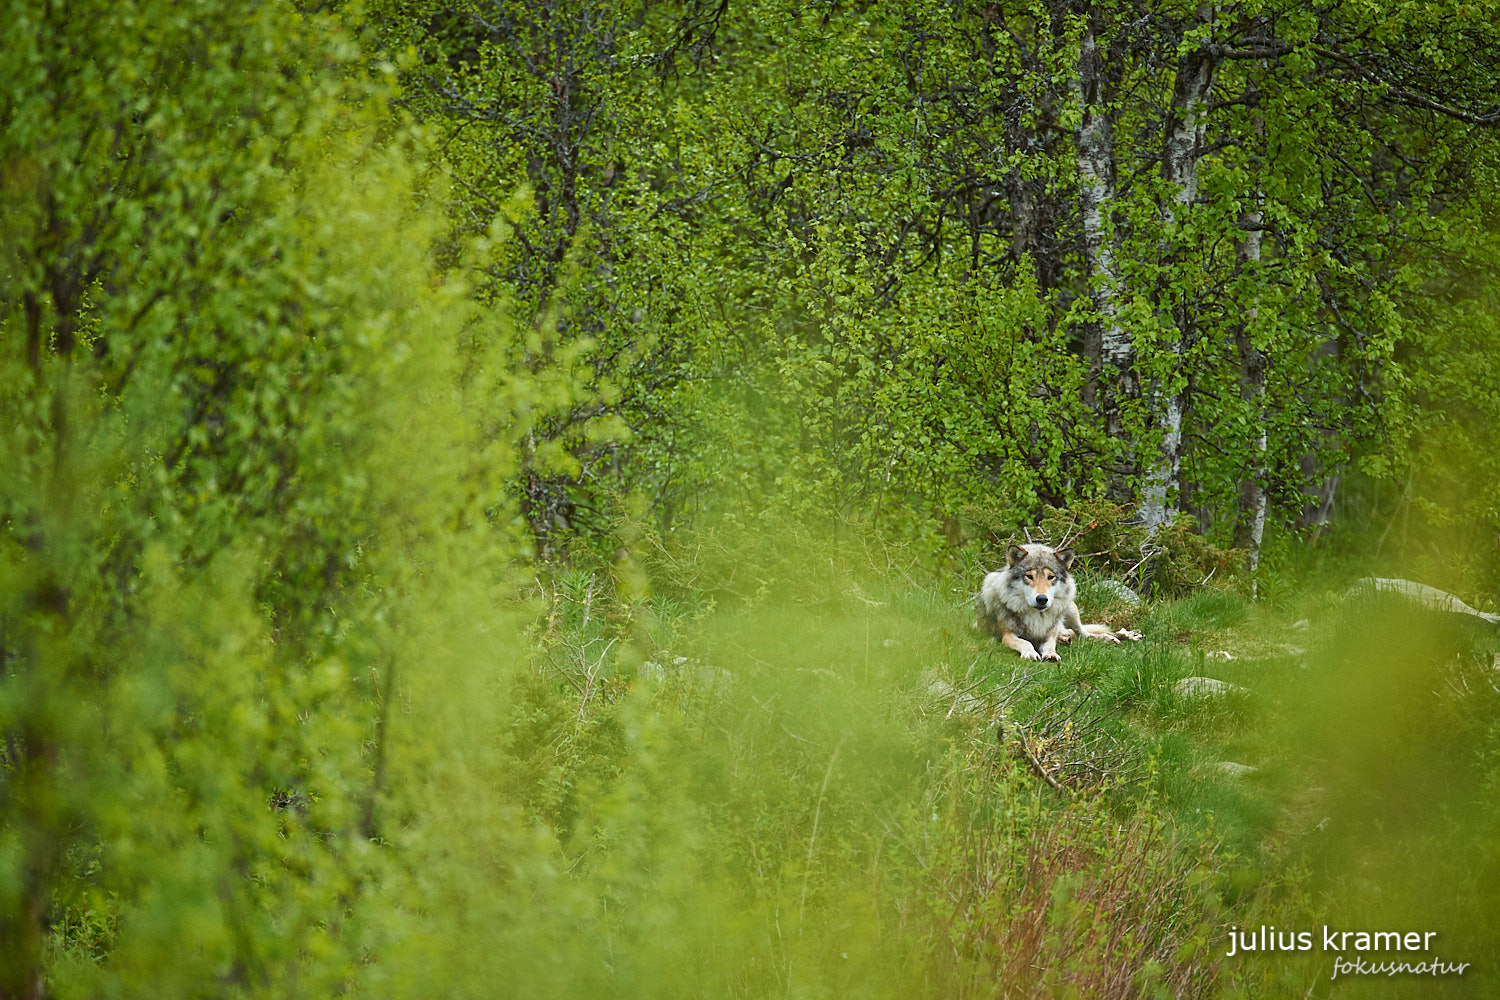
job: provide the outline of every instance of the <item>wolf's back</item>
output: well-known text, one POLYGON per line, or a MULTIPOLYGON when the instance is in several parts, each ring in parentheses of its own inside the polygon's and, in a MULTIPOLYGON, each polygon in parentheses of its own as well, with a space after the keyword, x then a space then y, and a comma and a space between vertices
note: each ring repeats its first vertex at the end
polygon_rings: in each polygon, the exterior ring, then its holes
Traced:
POLYGON ((981 631, 998 637, 1003 627, 1010 616, 1005 603, 1005 595, 1007 588, 1012 586, 1006 573, 1002 571, 993 571, 984 576, 976 602, 977 615, 981 631))

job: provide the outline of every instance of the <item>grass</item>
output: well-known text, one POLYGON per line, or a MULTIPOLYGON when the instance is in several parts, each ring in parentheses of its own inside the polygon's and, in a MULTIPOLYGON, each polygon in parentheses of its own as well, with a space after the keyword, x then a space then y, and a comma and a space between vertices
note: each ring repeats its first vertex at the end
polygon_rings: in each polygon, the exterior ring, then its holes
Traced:
MULTIPOLYGON (((1232 590, 1200 588, 1179 599, 1135 604, 1086 579, 1080 593, 1085 619, 1141 630, 1138 644, 1075 640, 1058 664, 1028 662, 973 629, 972 568, 938 570, 900 550, 795 537, 768 555, 744 539, 702 537, 690 557, 644 559, 654 592, 578 567, 535 581, 530 628, 504 645, 461 635, 423 639, 437 666, 412 675, 395 724, 411 740, 392 751, 393 819, 362 895, 349 904, 368 958, 350 977, 373 995, 403 992, 407 977, 442 995, 484 995, 502 980, 513 993, 538 996, 1024 998, 1476 996, 1492 990, 1500 875, 1500 688, 1497 634, 1389 601, 1345 602, 1340 589, 1255 604, 1232 590), (1329 980, 1332 954, 1225 955, 1230 927, 1318 929, 1323 926, 1438 932, 1440 958, 1475 964, 1464 977, 1329 980), (1179 691, 1189 676, 1232 682, 1245 693, 1201 699, 1179 691), (421 698, 447 699, 423 716, 421 698), (495 650, 521 650, 513 665, 495 650)), ((108 962, 113 916, 66 900, 52 948, 79 969, 108 962)))
MULTIPOLYGON (((1228 927, 1386 919, 1402 929, 1439 929, 1456 958, 1480 959, 1495 923, 1474 905, 1413 897, 1421 877, 1458 878, 1462 869, 1432 851, 1437 837, 1494 882, 1497 840, 1473 791, 1496 775, 1494 702, 1475 667, 1493 654, 1493 635, 1455 626, 1415 656, 1394 656, 1388 639, 1360 639, 1372 615, 1417 632, 1432 625, 1408 607, 1349 607, 1324 594, 1257 604, 1230 590, 1203 588, 1179 600, 1134 605, 1087 581, 1079 596, 1087 618, 1140 629, 1146 639, 1120 645, 1075 641, 1058 664, 1027 663, 972 629, 966 577, 915 577, 906 562, 845 551, 809 559, 738 568, 756 587, 734 595, 693 586, 652 599, 640 656, 612 653, 620 689, 666 705, 695 733, 698 781, 682 791, 713 819, 704 829, 721 874, 773 933, 749 954, 778 992, 837 993, 856 981, 838 973, 852 947, 871 965, 859 988, 881 994, 956 996, 1180 996, 1427 995, 1407 980, 1326 982, 1331 955, 1224 957, 1228 927), (1247 688, 1245 695, 1193 699, 1175 689, 1183 677, 1210 677, 1247 688), (1431 696, 1441 684, 1471 686, 1464 697, 1431 696), (644 679, 631 663, 677 663, 644 679), (1293 629, 1286 609, 1304 609, 1314 620, 1293 629)), ((1474 989, 1481 972, 1443 990, 1474 989)), ((578 603, 576 579, 564 599, 578 603)))

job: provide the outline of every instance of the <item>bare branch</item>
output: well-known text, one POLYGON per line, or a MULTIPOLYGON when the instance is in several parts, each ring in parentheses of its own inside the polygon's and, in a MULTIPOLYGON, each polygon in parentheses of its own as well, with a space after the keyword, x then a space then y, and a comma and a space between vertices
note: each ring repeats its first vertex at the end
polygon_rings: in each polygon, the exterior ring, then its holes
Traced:
POLYGON ((1312 50, 1317 54, 1351 68, 1366 80, 1386 87, 1391 96, 1403 103, 1428 110, 1472 124, 1483 126, 1500 125, 1500 108, 1495 108, 1482 113, 1478 113, 1442 103, 1409 89, 1397 85, 1385 77, 1367 68, 1345 53, 1314 45, 1312 50))

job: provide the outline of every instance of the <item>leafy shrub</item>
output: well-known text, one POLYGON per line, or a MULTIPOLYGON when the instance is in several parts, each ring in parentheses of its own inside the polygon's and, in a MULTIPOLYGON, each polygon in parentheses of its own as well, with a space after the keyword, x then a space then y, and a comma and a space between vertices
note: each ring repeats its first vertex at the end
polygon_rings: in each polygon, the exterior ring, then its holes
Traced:
POLYGON ((968 532, 977 538, 981 556, 990 566, 1003 566, 1005 547, 1012 542, 1038 541, 1057 547, 1073 546, 1083 569, 1096 576, 1116 579, 1156 595, 1177 596, 1215 579, 1220 585, 1233 581, 1242 562, 1242 552, 1219 548, 1202 535, 1194 518, 1183 513, 1153 534, 1135 519, 1134 510, 1107 500, 1080 500, 1064 509, 1045 504, 1034 523, 1017 510, 970 505, 962 507, 962 520, 968 532))

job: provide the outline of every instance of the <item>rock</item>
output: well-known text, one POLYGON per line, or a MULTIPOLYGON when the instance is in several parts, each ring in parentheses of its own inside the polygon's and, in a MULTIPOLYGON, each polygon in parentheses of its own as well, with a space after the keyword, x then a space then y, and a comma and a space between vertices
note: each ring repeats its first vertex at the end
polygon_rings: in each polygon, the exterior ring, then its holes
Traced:
POLYGON ((728 671, 686 656, 671 657, 669 664, 648 660, 642 663, 638 672, 641 677, 657 682, 665 681, 669 676, 683 680, 701 691, 722 693, 733 684, 733 675, 728 671))
POLYGON ((1229 661, 1235 659, 1232 653, 1226 650, 1209 652, 1206 657, 1208 659, 1213 659, 1229 661))
POLYGON ((1248 689, 1222 680, 1204 677, 1186 677, 1177 682, 1173 689, 1177 695, 1184 698, 1205 699, 1248 694, 1248 689))
POLYGON ((1209 769, 1231 778, 1240 778, 1248 776, 1257 772, 1259 768, 1252 766, 1230 761, 1218 761, 1208 765, 1209 769))
POLYGON ((982 716, 988 716, 992 714, 991 706, 984 700, 967 691, 958 688, 946 679, 933 672, 929 672, 925 675, 928 695, 941 705, 947 705, 946 717, 950 718, 955 714, 982 716))
POLYGON ((1138 594, 1121 581, 1108 579, 1099 582, 1096 587, 1101 591, 1117 599, 1133 605, 1140 605, 1143 601, 1138 594))
POLYGON ((1402 579, 1370 578, 1359 579, 1350 590, 1348 596, 1371 592, 1392 593, 1403 596, 1432 610, 1470 615, 1500 626, 1500 614, 1483 612, 1471 607, 1454 595, 1429 586, 1402 579))

